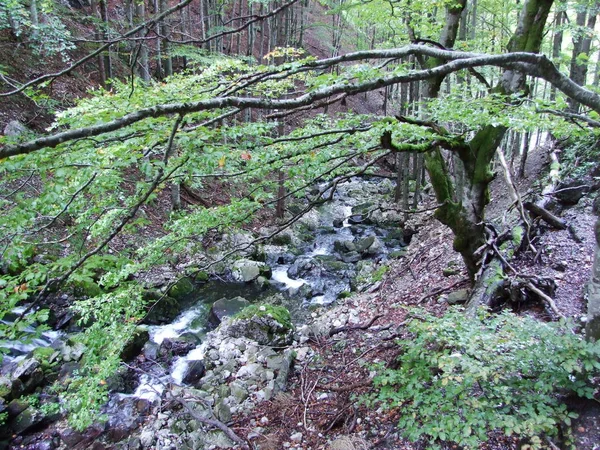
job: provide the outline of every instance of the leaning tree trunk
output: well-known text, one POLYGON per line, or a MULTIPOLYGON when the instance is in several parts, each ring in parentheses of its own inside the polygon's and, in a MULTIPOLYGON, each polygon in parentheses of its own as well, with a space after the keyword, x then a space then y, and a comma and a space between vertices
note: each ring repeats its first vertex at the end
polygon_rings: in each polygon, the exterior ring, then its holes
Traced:
MULTIPOLYGON (((485 231, 483 223, 485 207, 489 200, 488 185, 494 179, 490 169, 490 164, 507 129, 503 127, 489 125, 477 132, 471 141, 456 150, 464 169, 463 189, 457 190, 440 148, 426 154, 426 164, 438 202, 443 203, 436 213, 436 217, 443 223, 450 227, 454 234, 454 247, 461 255, 473 282, 481 267, 481 263, 475 251, 485 244, 485 231)), ((517 28, 509 43, 509 51, 539 52, 543 36, 544 26, 554 0, 528 0, 524 3, 517 28)), ((525 75, 508 69, 503 75, 499 85, 495 88, 495 92, 508 95, 522 91, 525 86, 525 75)), ((434 80, 430 87, 430 95, 436 96, 442 80, 434 80)))
POLYGON ((596 241, 594 261, 591 279, 588 285, 588 305, 586 331, 586 339, 592 341, 600 340, 600 217, 595 224, 595 237, 596 241))

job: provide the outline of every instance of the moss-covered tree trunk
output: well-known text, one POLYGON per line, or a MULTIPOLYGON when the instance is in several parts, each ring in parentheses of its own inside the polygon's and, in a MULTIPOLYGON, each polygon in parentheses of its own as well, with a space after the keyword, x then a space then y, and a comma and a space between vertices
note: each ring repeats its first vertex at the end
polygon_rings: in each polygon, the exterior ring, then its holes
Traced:
MULTIPOLYGON (((438 148, 428 153, 425 161, 438 201, 444 204, 436 211, 436 216, 441 222, 450 227, 454 234, 454 247, 462 256, 471 278, 474 279, 480 267, 480 262, 474 253, 480 247, 485 244, 485 231, 482 222, 484 218, 484 209, 489 200, 488 187, 493 178, 490 168, 490 164, 506 131, 506 127, 490 126, 480 129, 468 143, 456 151, 464 169, 464 179, 459 190, 446 164, 442 151, 438 148)), ((554 0, 527 0, 523 6, 517 27, 508 45, 509 51, 539 52, 543 36, 544 26, 554 0)), ((508 69, 494 91, 503 94, 514 94, 525 90, 525 75, 508 69)), ((436 79, 429 82, 428 97, 436 97, 443 79, 436 79)), ((453 45, 456 31, 448 34, 447 42, 442 42, 447 48, 453 45)), ((455 15, 460 11, 456 8, 455 15)), ((440 63, 434 61, 430 63, 436 64, 440 63)))

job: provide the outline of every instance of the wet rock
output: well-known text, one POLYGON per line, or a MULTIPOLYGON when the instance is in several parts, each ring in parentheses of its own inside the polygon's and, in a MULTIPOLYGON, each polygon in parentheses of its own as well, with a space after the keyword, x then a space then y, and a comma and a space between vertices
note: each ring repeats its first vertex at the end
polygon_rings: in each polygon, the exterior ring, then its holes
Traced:
POLYGON ((338 219, 334 219, 333 222, 333 227, 336 228, 342 228, 344 223, 345 218, 342 218, 338 219))
POLYGON ((151 325, 163 325, 171 322, 178 316, 182 309, 182 305, 175 299, 156 290, 146 290, 144 293, 144 299, 150 306, 147 314, 144 319, 143 323, 151 325))
POLYGON ((341 256, 343 262, 351 264, 352 263, 356 263, 361 260, 361 256, 358 252, 354 251, 349 253, 348 253, 341 256))
POLYGON ((293 279, 301 278, 311 271, 315 266, 315 262, 311 258, 307 257, 300 257, 291 265, 287 272, 288 276, 293 279))
POLYGON ((28 358, 20 362, 12 374, 13 382, 12 380, 13 397, 17 397, 23 394, 30 393, 43 383, 44 379, 44 373, 39 362, 36 358, 28 358))
POLYGON ((215 327, 219 325, 224 317, 229 317, 234 315, 242 310, 251 304, 247 300, 241 297, 234 297, 236 298, 228 299, 224 298, 217 301, 213 304, 209 313, 208 322, 215 327))
POLYGON ((134 331, 131 337, 121 352, 120 357, 123 361, 129 361, 139 355, 143 348, 146 343, 149 339, 149 333, 147 329, 143 327, 137 327, 134 331))
POLYGON ((186 277, 183 277, 176 282, 168 291, 168 295, 176 300, 182 300, 194 291, 194 286, 190 278, 186 277))
POLYGON ((206 372, 206 370, 204 362, 199 360, 195 360, 189 362, 188 366, 182 379, 183 383, 194 386, 196 386, 202 378, 206 372))
POLYGON ((383 251, 384 247, 383 243, 375 236, 369 236, 359 240, 356 244, 356 252, 367 255, 378 255, 383 251))
POLYGON ((171 339, 166 337, 161 343, 158 349, 158 359, 168 364, 170 364, 174 357, 183 356, 187 354, 196 347, 196 344, 183 339, 177 338, 171 339))
POLYGON ((334 243, 334 250, 339 253, 341 254, 345 254, 355 252, 357 251, 356 246, 354 242, 350 240, 345 241, 341 240, 336 240, 334 243))
POLYGON ((19 415, 29 407, 29 403, 22 399, 13 399, 6 407, 6 412, 9 418, 13 418, 19 415))
POLYGON ((369 224, 371 223, 370 219, 365 215, 361 214, 352 214, 348 219, 349 224, 354 225, 365 224, 363 225, 369 224))
POLYGON ((262 262, 254 261, 246 259, 242 259, 234 262, 232 269, 232 276, 235 281, 240 282, 250 282, 262 275, 269 279, 271 275, 271 270, 269 266, 262 262))

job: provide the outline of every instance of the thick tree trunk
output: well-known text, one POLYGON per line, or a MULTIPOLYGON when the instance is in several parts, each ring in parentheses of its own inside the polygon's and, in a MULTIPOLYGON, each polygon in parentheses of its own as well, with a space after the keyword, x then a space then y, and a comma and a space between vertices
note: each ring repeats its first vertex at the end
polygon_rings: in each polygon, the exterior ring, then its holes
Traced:
MULTIPOLYGON (((487 126, 477 132, 470 142, 456 151, 464 167, 464 177, 462 189, 457 189, 440 148, 426 154, 426 165, 438 202, 443 204, 436 212, 436 216, 441 222, 450 227, 454 234, 454 247, 461 255, 473 282, 480 267, 480 261, 473 253, 485 243, 485 232, 483 224, 485 206, 489 200, 488 185, 494 179, 490 169, 490 165, 506 131, 506 127, 494 126, 487 126)), ((517 28, 509 43, 509 51, 539 52, 546 20, 553 0, 527 0, 523 6, 517 28)), ((522 91, 525 87, 525 75, 508 69, 503 75, 499 85, 494 91, 501 94, 512 94, 522 91)), ((446 26, 449 30, 454 29, 454 35, 450 32, 441 33, 447 39, 441 44, 450 48, 454 43, 458 23, 454 20, 449 20, 446 26)), ((437 96, 442 79, 435 79, 428 85, 428 96, 433 97, 437 96)), ((461 10, 457 8, 453 11, 455 15, 460 15, 461 10)), ((438 61, 431 61, 430 64, 437 65, 438 61)))

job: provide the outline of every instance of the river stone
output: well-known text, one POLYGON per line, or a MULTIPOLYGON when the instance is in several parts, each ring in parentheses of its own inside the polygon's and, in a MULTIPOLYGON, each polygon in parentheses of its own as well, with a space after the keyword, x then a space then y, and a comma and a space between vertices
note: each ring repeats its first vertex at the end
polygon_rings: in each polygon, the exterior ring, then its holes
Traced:
POLYGON ((214 408, 214 411, 217 418, 222 422, 226 423, 230 421, 231 421, 232 415, 230 407, 227 405, 221 400, 216 403, 216 404, 214 408))
POLYGON ((209 313, 208 322, 215 327, 219 325, 224 317, 229 317, 234 315, 242 310, 251 304, 245 299, 239 296, 231 299, 225 298, 218 300, 213 304, 209 313))
POLYGON ((261 262, 244 259, 240 259, 233 264, 232 271, 232 276, 235 281, 240 282, 250 282, 262 275, 268 278, 271 276, 271 271, 268 265, 261 262))
POLYGON ((177 300, 181 300, 183 299, 194 291, 194 286, 190 278, 186 277, 180 279, 169 289, 168 294, 171 297, 177 300))
POLYGON ((343 218, 339 218, 341 219, 334 219, 333 222, 333 227, 336 228, 342 228, 345 219, 343 218))
POLYGON ((334 249, 335 251, 340 253, 341 254, 351 253, 356 251, 356 246, 354 242, 350 240, 343 241, 341 240, 336 240, 334 243, 334 249))
POLYGON ((288 276, 293 279, 301 278, 314 268, 315 264, 313 260, 308 257, 300 257, 290 266, 287 272, 288 276))
POLYGON ((203 361, 198 360, 194 360, 189 362, 188 366, 182 379, 183 383, 195 386, 197 385, 204 375, 206 371, 203 361))

